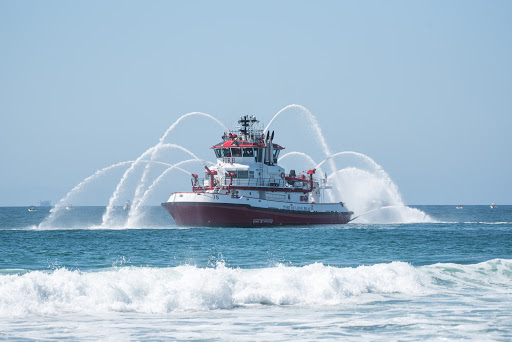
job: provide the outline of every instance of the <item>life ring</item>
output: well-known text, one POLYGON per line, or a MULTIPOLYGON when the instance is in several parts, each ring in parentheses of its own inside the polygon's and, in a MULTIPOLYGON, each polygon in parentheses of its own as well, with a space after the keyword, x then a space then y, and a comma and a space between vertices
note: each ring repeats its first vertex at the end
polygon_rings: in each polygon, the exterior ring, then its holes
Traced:
POLYGON ((285 177, 285 173, 281 173, 280 175, 283 180, 285 177))

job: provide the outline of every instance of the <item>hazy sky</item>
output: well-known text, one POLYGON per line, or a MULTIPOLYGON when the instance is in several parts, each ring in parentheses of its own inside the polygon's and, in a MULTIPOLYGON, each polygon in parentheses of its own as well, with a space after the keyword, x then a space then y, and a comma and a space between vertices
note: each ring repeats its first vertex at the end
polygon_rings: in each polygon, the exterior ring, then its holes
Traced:
MULTIPOLYGON (((0 206, 37 204, 40 199, 51 199, 54 204, 80 181, 102 168, 126 160, 132 160, 157 142, 166 129, 183 114, 195 111, 209 113, 233 128, 239 115, 253 114, 266 123, 284 106, 295 103, 307 107, 317 118, 332 152, 351 150, 364 153, 384 167, 399 188, 407 204, 512 204, 512 1, 232 1, 0 1, 0 206)), ((301 148, 319 162, 325 157, 307 128, 305 117, 292 110, 275 121, 276 141, 291 151, 301 148)), ((208 148, 219 141, 223 130, 207 119, 193 118, 181 125, 169 142, 180 143, 204 158, 215 159, 208 148)), ((82 193, 76 204, 106 204, 122 172, 114 170, 82 193)), ((152 203, 164 202, 175 187, 187 191, 190 183, 181 184, 181 177, 170 179, 152 203)), ((163 153, 160 160, 173 159, 163 153)))

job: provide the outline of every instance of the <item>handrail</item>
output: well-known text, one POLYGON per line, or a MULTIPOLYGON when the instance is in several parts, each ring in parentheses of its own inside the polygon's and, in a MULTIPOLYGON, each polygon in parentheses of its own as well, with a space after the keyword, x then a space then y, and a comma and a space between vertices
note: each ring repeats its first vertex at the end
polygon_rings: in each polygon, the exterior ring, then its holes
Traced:
MULTIPOLYGON (((221 177, 220 179, 216 178, 214 182, 214 186, 234 186, 257 187, 286 187, 287 183, 286 179, 278 178, 243 178, 221 177)), ((212 187, 210 179, 206 178, 194 178, 194 188, 207 188, 212 187)), ((309 189, 310 185, 309 179, 297 179, 294 186, 288 185, 288 187, 298 189, 305 188, 309 189)))

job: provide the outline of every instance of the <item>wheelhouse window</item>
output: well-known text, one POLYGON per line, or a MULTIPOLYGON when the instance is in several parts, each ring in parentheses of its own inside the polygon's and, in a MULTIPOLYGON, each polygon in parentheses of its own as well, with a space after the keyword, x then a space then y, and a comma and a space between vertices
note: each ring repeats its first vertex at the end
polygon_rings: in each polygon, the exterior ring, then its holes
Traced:
POLYGON ((254 153, 253 148, 243 148, 243 157, 253 157, 254 155, 254 153))
POLYGON ((230 148, 224 148, 223 147, 222 152, 223 157, 231 157, 231 152, 230 148))
POLYGON ((218 148, 214 150, 217 158, 221 158, 222 157, 222 153, 221 149, 218 148))
POLYGON ((242 153, 241 148, 232 148, 232 157, 242 157, 242 153))

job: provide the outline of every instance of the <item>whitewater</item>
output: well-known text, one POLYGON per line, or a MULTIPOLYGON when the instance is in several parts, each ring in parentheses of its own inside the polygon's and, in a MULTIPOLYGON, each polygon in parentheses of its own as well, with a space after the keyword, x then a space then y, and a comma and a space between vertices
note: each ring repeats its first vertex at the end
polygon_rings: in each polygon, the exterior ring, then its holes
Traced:
POLYGON ((512 261, 512 205, 491 209, 487 206, 465 206, 461 211, 452 206, 410 206, 425 213, 433 220, 417 223, 352 222, 346 225, 250 229, 177 228, 162 207, 143 207, 145 222, 128 228, 100 228, 105 207, 75 207, 57 220, 54 227, 40 228, 39 224, 49 213, 49 208, 29 213, 26 207, 0 209, 0 339, 7 340, 273 340, 442 340, 510 340, 512 336, 512 261))
POLYGON ((396 262, 351 268, 332 267, 316 263, 300 267, 277 265, 271 268, 253 269, 228 268, 222 263, 210 268, 199 268, 195 266, 180 266, 171 268, 125 267, 95 272, 85 272, 57 269, 50 272, 35 271, 22 274, 2 275, 0 284, 0 315, 10 323, 2 327, 4 332, 14 330, 8 337, 14 337, 17 326, 32 327, 33 331, 21 335, 28 338, 55 337, 55 331, 46 327, 41 332, 41 320, 76 320, 83 325, 78 332, 88 336, 103 339, 108 337, 112 328, 121 337, 126 328, 137 329, 141 326, 162 336, 176 332, 175 338, 211 337, 226 338, 235 330, 249 339, 255 329, 267 330, 269 325, 283 325, 282 329, 267 332, 269 338, 314 339, 337 335, 358 338, 365 336, 383 337, 392 335, 415 338, 430 336, 451 338, 456 337, 472 338, 483 332, 488 337, 500 337, 500 329, 510 330, 511 279, 512 260, 497 259, 473 265, 437 264, 415 268, 408 263, 396 262), (102 331, 94 331, 89 322, 100 320, 112 321, 102 331), (421 328, 440 324, 446 327, 444 332, 428 333, 421 328), (158 319, 156 325, 144 321, 154 317, 158 319), (195 333, 181 327, 184 320, 195 333), (114 327, 121 323, 112 320, 124 321, 124 328, 114 327), (248 324, 250 317, 256 320, 248 324), (303 328, 304 332, 292 331, 303 328))

